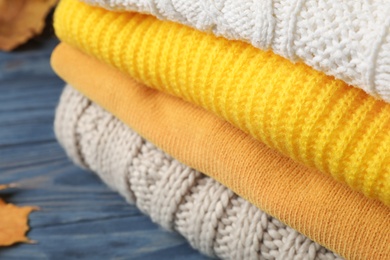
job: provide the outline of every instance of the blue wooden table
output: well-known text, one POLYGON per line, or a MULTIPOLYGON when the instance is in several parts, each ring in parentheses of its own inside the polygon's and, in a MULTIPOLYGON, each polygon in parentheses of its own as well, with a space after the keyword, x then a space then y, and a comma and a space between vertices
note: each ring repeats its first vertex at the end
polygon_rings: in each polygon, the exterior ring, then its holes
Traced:
POLYGON ((0 183, 19 182, 20 188, 0 192, 0 196, 7 201, 19 205, 31 205, 41 207, 41 211, 31 213, 29 222, 31 227, 28 237, 39 242, 35 245, 21 244, 8 248, 0 248, 0 259, 206 259, 190 247, 184 239, 178 235, 163 230, 157 226, 133 206, 128 205, 121 197, 107 188, 94 174, 81 170, 72 164, 56 141, 53 130, 54 111, 64 84, 52 71, 49 64, 50 53, 58 42, 53 36, 31 43, 12 53, 0 53, 0 183))

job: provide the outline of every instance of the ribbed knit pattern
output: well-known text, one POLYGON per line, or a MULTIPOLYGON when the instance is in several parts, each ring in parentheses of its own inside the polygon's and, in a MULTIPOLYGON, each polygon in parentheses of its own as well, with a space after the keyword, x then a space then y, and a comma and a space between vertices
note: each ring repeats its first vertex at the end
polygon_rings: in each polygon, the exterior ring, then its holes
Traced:
POLYGON ((117 13, 86 5, 75 0, 62 0, 58 8, 55 17, 56 34, 64 41, 116 67, 149 86, 172 94, 199 105, 215 113, 269 146, 310 167, 314 167, 357 190, 362 191, 366 196, 378 199, 389 205, 390 201, 390 106, 369 96, 362 91, 318 72, 303 64, 294 64, 270 52, 264 52, 242 42, 230 41, 200 32, 175 23, 159 21, 155 17, 134 13, 117 13))
POLYGON ((348 1, 330 0, 323 1, 313 0, 224 0, 215 1, 203 0, 81 0, 90 4, 116 11, 134 11, 154 15, 160 19, 172 21, 187 25, 202 31, 208 32, 234 40, 245 41, 263 50, 270 50, 292 61, 301 61, 312 67, 342 80, 350 84, 361 88, 371 95, 379 97, 390 103, 390 68, 389 64, 390 52, 390 2, 386 0, 369 1, 365 0, 352 0, 348 1))
MULTIPOLYGON (((315 241, 348 259, 365 260, 390 259, 390 235, 389 231, 390 215, 390 208, 379 201, 373 200, 339 182, 315 169, 306 167, 282 155, 278 152, 268 147, 214 114, 181 99, 147 87, 139 83, 124 73, 62 42, 53 52, 51 62, 53 68, 61 77, 84 95, 104 108, 146 139, 184 164, 205 174, 221 183, 262 210, 315 241)), ((74 111, 70 116, 78 116, 74 111)), ((72 146, 66 150, 76 149, 72 146)))
POLYGON ((167 229, 177 231, 187 239, 194 248, 209 256, 225 259, 313 259, 342 259, 333 253, 294 230, 268 215, 214 180, 182 164, 157 148, 100 107, 90 102, 78 92, 70 87, 66 87, 61 98, 56 114, 55 129, 58 140, 65 148, 69 156, 78 164, 97 173, 109 186, 123 195, 131 204, 135 204, 143 212, 151 217, 153 221, 167 229))

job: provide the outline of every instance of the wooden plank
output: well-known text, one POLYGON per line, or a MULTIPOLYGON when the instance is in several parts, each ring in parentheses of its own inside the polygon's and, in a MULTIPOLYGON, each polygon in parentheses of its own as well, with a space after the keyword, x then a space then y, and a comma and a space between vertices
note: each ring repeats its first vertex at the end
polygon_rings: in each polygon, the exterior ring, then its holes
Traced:
POLYGON ((20 188, 0 192, 0 196, 13 203, 20 205, 38 205, 42 210, 31 214, 30 220, 31 230, 28 235, 31 239, 39 241, 36 245, 21 244, 8 248, 0 248, 0 259, 184 259, 208 259, 191 248, 185 240, 178 235, 163 230, 153 223, 136 208, 128 204, 115 192, 110 190, 93 174, 82 170, 73 165, 55 139, 53 129, 54 111, 64 84, 52 71, 49 64, 50 53, 57 43, 57 39, 51 38, 29 48, 28 46, 14 53, 0 53, 0 183, 19 182, 20 188))

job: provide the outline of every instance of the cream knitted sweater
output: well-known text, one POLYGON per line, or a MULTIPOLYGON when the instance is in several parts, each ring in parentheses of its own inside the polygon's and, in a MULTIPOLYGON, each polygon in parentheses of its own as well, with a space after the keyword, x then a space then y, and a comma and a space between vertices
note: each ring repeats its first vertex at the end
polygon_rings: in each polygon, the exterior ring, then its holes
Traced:
POLYGON ((82 0, 87 3, 118 11, 135 11, 154 15, 161 19, 180 23, 233 40, 242 40, 264 50, 270 50, 294 62, 303 62, 312 67, 360 88, 374 96, 390 102, 390 2, 386 0, 369 1, 365 0, 341 1, 331 0, 224 0, 104 0, 82 0))
POLYGON ((113 116, 69 86, 64 89, 56 114, 55 131, 58 139, 72 160, 81 166, 97 173, 108 185, 126 198, 129 203, 134 204, 154 221, 167 229, 177 231, 187 239, 193 247, 210 256, 226 259, 341 259, 338 256, 272 217, 268 215, 214 180, 180 163, 141 137, 113 116))

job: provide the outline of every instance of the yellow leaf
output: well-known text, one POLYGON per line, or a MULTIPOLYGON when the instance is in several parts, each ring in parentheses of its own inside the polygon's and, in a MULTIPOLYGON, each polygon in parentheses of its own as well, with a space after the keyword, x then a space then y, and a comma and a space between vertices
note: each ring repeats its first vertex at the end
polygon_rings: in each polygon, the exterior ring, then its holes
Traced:
MULTIPOLYGON (((18 207, 12 204, 8 204, 0 198, 0 246, 9 246, 19 242, 33 243, 34 241, 29 240, 25 235, 29 229, 28 222, 28 217, 31 212, 40 208, 30 206, 18 207)), ((0 190, 15 186, 12 184, 8 185, 0 185, 0 190)))
POLYGON ((48 12, 55 4, 58 0, 0 0, 0 50, 10 51, 26 41, 35 35, 41 33, 44 27, 44 20, 48 12))

